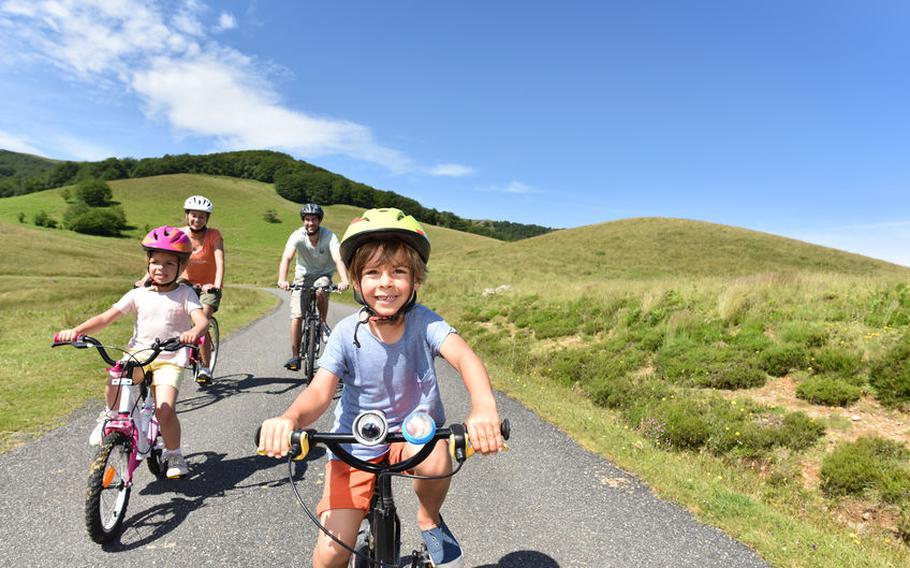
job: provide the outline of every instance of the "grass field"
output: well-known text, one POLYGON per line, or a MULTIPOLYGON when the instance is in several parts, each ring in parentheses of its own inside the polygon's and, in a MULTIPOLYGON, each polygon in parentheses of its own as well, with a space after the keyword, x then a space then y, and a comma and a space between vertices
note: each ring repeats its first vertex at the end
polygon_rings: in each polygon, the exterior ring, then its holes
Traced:
MULTIPOLYGON (((910 441, 910 368, 904 369, 910 313, 909 269, 880 261, 753 231, 677 219, 632 219, 552 233, 512 244, 429 226, 434 250, 421 300, 451 320, 487 362, 496 385, 569 433, 576 440, 640 476, 659 492, 756 549, 766 559, 778 566, 910 566, 910 459, 901 451, 910 441), (858 441, 873 434, 898 445, 863 454, 858 441), (865 469, 840 466, 833 456, 863 455, 865 469)), ((230 284, 274 285, 279 257, 288 234, 299 225, 296 205, 279 198, 267 184, 224 178, 177 175, 115 182, 111 186, 136 230, 122 240, 90 237, 18 223, 41 210, 60 220, 65 204, 57 190, 0 200, 0 241, 17 244, 0 261, 0 443, 6 448, 60 421, 89 398, 100 398, 98 360, 79 352, 46 349, 52 332, 109 306, 141 272, 144 258, 135 242, 148 224, 180 223, 180 211, 171 207, 193 192, 207 195, 217 204, 213 224, 225 233, 230 301, 224 311, 224 320, 240 326, 273 305, 272 299, 230 284), (282 223, 266 223, 263 213, 273 209, 282 223)), ((327 209, 326 225, 340 235, 358 209, 334 205, 327 209)), ((128 337, 126 325, 110 330, 110 337, 128 337)))

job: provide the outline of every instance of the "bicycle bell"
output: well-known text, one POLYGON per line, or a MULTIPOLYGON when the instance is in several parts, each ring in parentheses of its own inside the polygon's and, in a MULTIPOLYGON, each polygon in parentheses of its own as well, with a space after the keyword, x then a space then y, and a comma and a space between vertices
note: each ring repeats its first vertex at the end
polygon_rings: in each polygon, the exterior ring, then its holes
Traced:
POLYGON ((436 432, 436 424, 432 417, 424 411, 414 411, 405 418, 402 424, 402 433, 404 438, 410 443, 416 445, 422 445, 427 443, 432 440, 436 432))
POLYGON ((379 410, 366 410, 357 415, 353 422, 352 429, 355 440, 359 443, 366 446, 375 446, 383 443, 388 432, 388 424, 385 416, 383 412, 379 410))

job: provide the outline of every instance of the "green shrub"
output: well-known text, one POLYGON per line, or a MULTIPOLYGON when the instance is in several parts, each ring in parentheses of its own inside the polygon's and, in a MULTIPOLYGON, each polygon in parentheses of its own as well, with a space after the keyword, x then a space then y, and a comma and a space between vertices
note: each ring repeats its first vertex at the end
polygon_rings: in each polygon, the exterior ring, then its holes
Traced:
POLYGON ((887 352, 883 358, 870 369, 869 380, 876 393, 876 397, 884 406, 893 408, 903 406, 910 402, 910 336, 905 336, 897 345, 887 352))
POLYGON ((81 181, 76 188, 77 198, 90 207, 103 207, 109 204, 112 199, 112 191, 109 185, 105 181, 97 179, 88 178, 81 181))
POLYGON ((783 423, 778 433, 778 444, 795 451, 801 451, 813 446, 825 435, 825 426, 811 418, 802 412, 790 412, 785 415, 783 419, 783 423))
POLYGON ((82 203, 77 203, 68 207, 64 214, 64 223, 68 229, 81 233, 105 236, 119 236, 122 231, 128 228, 124 212, 121 207, 97 208, 89 207, 82 203))
POLYGON ((50 228, 57 228, 57 221, 50 217, 46 211, 42 210, 34 215, 33 220, 35 225, 50 228))
POLYGON ((812 356, 813 360, 811 365, 818 373, 834 373, 843 377, 853 377, 861 371, 862 367, 862 354, 856 351, 831 347, 825 347, 815 351, 812 356))
POLYGON ((662 381, 654 379, 646 379, 638 380, 625 376, 612 378, 598 377, 587 388, 588 394, 594 403, 607 408, 622 409, 629 409, 638 405, 647 405, 670 395, 670 387, 662 381))
POLYGON ((823 346, 827 343, 829 335, 824 329, 805 322, 791 322, 782 326, 779 336, 783 342, 803 345, 809 348, 818 348, 823 346))
POLYGON ((277 213, 274 209, 267 209, 263 214, 263 218, 267 223, 277 224, 282 222, 277 213))
POLYGON ((876 494, 885 502, 894 503, 907 500, 910 495, 910 468, 908 464, 910 453, 901 443, 876 437, 865 437, 852 442, 842 443, 830 454, 823 459, 821 470, 821 489, 828 497, 853 496, 862 496, 872 492, 876 494))
POLYGON ((674 449, 683 450, 698 450, 704 446, 709 436, 709 429, 703 406, 693 399, 668 399, 657 402, 641 419, 638 425, 639 430, 658 444, 674 449))
POLYGON ((805 368, 809 360, 809 351, 803 344, 787 343, 772 346, 762 354, 762 367, 767 374, 777 377, 781 377, 786 375, 791 371, 805 368))
POLYGON ((835 377, 827 375, 817 375, 809 378, 797 386, 796 391, 797 397, 812 403, 820 405, 846 407, 856 402, 862 394, 862 389, 835 377))
POLYGON ((21 223, 25 223, 26 219, 26 214, 23 212, 19 212, 17 217, 19 222, 21 223))

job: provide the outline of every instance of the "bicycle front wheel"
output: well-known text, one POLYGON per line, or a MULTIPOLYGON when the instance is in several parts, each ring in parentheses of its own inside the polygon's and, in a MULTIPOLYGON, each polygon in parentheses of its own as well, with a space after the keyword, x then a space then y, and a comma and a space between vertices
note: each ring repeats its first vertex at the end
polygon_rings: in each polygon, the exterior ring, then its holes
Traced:
POLYGON ((304 339, 305 343, 305 372, 307 384, 313 379, 315 371, 316 356, 318 349, 319 333, 318 324, 314 325, 308 325, 306 330, 304 339))
POLYGON ((214 377, 220 343, 220 330, 218 322, 214 317, 209 319, 208 333, 211 339, 210 345, 211 347, 211 351, 209 363, 209 368, 214 377))
POLYGON ((116 537, 122 526, 130 495, 130 488, 128 466, 132 448, 127 438, 122 433, 116 432, 105 437, 90 467, 85 506, 85 518, 88 534, 93 541, 100 544, 108 543, 116 537))

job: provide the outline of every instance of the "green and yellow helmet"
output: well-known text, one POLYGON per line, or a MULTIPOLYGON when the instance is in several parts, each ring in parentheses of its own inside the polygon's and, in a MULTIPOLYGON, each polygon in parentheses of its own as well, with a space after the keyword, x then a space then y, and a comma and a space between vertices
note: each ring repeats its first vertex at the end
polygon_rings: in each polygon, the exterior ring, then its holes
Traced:
POLYGON ((396 208, 367 209, 360 217, 354 219, 345 232, 340 245, 341 255, 345 266, 349 267, 356 251, 363 244, 371 240, 384 237, 395 237, 399 238, 415 249, 422 260, 426 263, 429 257, 431 247, 428 237, 420 224, 411 216, 396 208))

